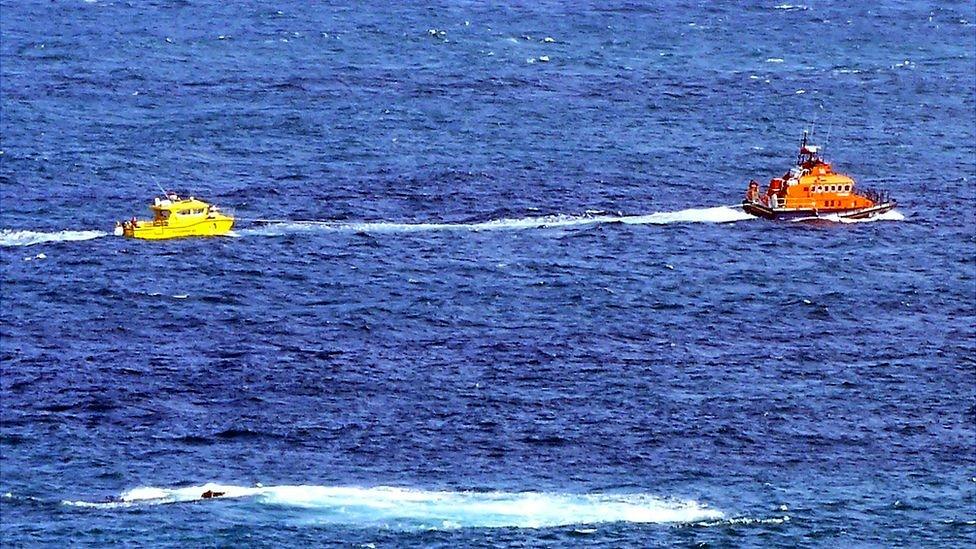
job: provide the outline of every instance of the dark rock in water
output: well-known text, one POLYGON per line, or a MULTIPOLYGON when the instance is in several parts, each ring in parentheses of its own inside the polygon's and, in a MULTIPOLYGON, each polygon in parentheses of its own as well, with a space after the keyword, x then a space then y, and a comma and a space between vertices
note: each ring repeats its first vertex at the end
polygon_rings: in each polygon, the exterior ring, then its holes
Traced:
POLYGON ((201 497, 204 499, 210 499, 219 497, 225 495, 225 492, 220 492, 209 490, 208 490, 203 493, 201 497))

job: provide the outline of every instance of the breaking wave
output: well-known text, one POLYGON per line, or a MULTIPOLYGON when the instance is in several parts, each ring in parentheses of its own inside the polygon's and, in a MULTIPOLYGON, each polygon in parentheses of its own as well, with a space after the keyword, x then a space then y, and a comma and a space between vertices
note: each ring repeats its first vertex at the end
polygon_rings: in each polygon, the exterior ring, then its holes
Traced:
POLYGON ((0 229, 0 246, 28 246, 41 243, 89 240, 108 236, 108 233, 102 231, 90 230, 79 231, 65 230, 54 232, 42 232, 26 230, 18 230, 0 229))
POLYGON ((866 223, 880 221, 904 221, 906 218, 902 213, 894 209, 872 217, 863 219, 855 219, 843 218, 835 214, 823 215, 823 216, 799 218, 792 221, 798 222, 815 220, 818 221, 826 221, 849 224, 854 223, 866 223))
POLYGON ((220 500, 247 500, 263 505, 300 509, 315 523, 419 529, 488 528, 501 527, 538 528, 616 522, 651 523, 694 523, 724 519, 724 513, 697 502, 663 499, 645 494, 578 494, 531 492, 503 492, 429 491, 392 487, 269 486, 242 487, 230 485, 206 484, 180 488, 140 487, 124 493, 116 500, 104 502, 64 501, 65 505, 100 508, 127 507, 202 501, 207 491, 217 495, 220 500))
POLYGON ((842 223, 860 223, 878 221, 905 221, 905 216, 897 210, 890 210, 890 211, 880 214, 872 218, 864 219, 835 219, 842 223))
POLYGON ((552 228, 613 223, 632 224, 651 224, 662 225, 676 223, 727 223, 755 218, 737 208, 721 206, 708 208, 692 208, 678 211, 629 216, 596 214, 578 215, 559 215, 506 219, 467 223, 421 223, 367 222, 357 223, 322 221, 254 220, 265 225, 236 231, 239 236, 275 236, 304 231, 319 231, 323 230, 374 233, 422 232, 427 231, 466 231, 517 230, 543 228, 552 228))

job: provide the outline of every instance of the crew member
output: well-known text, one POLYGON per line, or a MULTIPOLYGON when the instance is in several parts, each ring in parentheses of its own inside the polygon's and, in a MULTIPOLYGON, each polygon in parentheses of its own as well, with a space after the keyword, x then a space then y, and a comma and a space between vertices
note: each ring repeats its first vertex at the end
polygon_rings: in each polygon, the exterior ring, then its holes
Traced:
POLYGON ((758 182, 754 180, 750 180, 748 188, 746 197, 748 201, 753 202, 757 202, 759 197, 759 186, 758 182))

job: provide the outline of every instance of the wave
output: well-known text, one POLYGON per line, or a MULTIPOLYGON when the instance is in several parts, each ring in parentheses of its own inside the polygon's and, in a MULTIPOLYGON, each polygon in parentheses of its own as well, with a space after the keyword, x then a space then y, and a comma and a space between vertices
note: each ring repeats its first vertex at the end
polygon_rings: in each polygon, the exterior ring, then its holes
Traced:
POLYGON ((694 526, 708 527, 721 526, 747 525, 782 524, 787 523, 791 520, 789 515, 784 515, 780 517, 761 518, 741 517, 711 521, 702 521, 691 524, 694 526))
POLYGON ((849 224, 852 223, 867 223, 879 221, 903 221, 907 218, 902 213, 894 209, 869 218, 859 219, 855 219, 843 218, 835 214, 812 217, 807 217, 794 219, 793 222, 812 221, 826 221, 849 224))
POLYGON ((663 499, 647 494, 578 494, 535 492, 507 492, 429 491, 392 487, 268 486, 245 487, 211 484, 178 488, 140 487, 124 493, 118 500, 105 502, 63 501, 66 505, 99 508, 147 506, 204 500, 207 493, 218 494, 221 500, 246 498, 261 505, 300 509, 306 512, 314 523, 418 529, 490 528, 499 527, 536 528, 615 522, 651 523, 694 523, 724 519, 724 514, 697 502, 663 499))
POLYGON ((107 232, 94 230, 87 230, 79 231, 65 230, 54 232, 44 232, 25 230, 18 230, 0 229, 0 246, 28 246, 41 243, 54 242, 77 241, 89 240, 108 236, 107 232))
POLYGON ((357 223, 322 221, 256 220, 265 225, 236 231, 238 236, 275 236, 306 231, 339 231, 372 233, 442 231, 465 231, 518 230, 544 228, 552 228, 612 223, 633 224, 710 223, 727 223, 755 218, 739 209, 721 206, 708 208, 697 208, 635 216, 589 214, 581 215, 556 215, 494 220, 482 222, 460 223, 424 223, 368 222, 357 223))
POLYGON ((879 221, 903 221, 907 218, 902 213, 895 209, 888 211, 871 218, 863 219, 846 219, 840 218, 836 219, 832 219, 832 215, 827 217, 833 221, 838 221, 842 223, 859 223, 879 221))

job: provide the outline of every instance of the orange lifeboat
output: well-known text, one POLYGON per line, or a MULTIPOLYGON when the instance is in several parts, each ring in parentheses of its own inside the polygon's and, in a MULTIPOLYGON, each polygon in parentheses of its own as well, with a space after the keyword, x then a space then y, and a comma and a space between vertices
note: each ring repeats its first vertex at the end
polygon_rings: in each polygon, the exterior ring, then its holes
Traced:
POLYGON ((885 192, 855 190, 855 182, 850 176, 834 172, 832 166, 821 157, 819 147, 807 143, 807 132, 804 132, 796 165, 780 178, 773 178, 764 193, 755 180, 750 181, 743 205, 744 210, 749 214, 770 219, 795 219, 824 217, 829 215, 847 219, 863 219, 872 217, 894 209, 897 203, 885 192))

